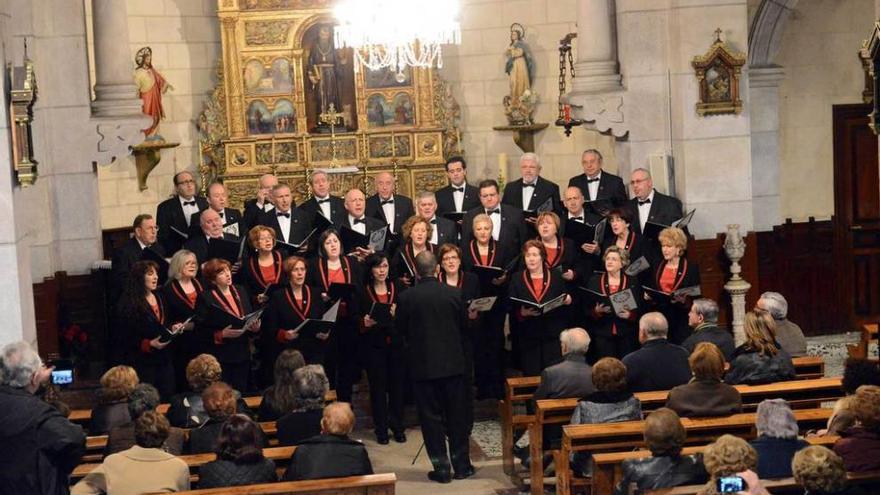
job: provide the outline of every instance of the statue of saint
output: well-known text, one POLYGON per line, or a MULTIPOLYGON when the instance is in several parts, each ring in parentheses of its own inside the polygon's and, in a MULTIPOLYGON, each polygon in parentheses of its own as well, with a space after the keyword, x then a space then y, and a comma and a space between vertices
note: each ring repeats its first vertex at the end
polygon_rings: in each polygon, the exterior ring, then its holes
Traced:
POLYGON ((144 131, 147 141, 163 141, 162 136, 158 134, 158 127, 161 119, 165 117, 162 101, 162 96, 166 91, 174 89, 151 64, 152 51, 150 47, 143 47, 137 53, 135 58, 136 66, 134 76, 138 91, 138 95, 143 101, 142 112, 152 118, 152 125, 144 131))
POLYGON ((340 103, 338 81, 338 73, 339 67, 336 50, 333 44, 331 25, 323 25, 319 27, 318 38, 312 47, 308 60, 307 75, 311 83, 316 112, 314 116, 314 121, 320 127, 324 127, 319 117, 322 113, 326 113, 332 105, 337 112, 343 108, 340 103))
POLYGON ((510 102, 512 106, 518 105, 524 93, 530 91, 535 69, 534 64, 529 47, 523 40, 524 36, 524 29, 522 25, 518 23, 513 23, 510 29, 510 44, 506 51, 507 60, 505 70, 509 77, 510 91, 510 102))

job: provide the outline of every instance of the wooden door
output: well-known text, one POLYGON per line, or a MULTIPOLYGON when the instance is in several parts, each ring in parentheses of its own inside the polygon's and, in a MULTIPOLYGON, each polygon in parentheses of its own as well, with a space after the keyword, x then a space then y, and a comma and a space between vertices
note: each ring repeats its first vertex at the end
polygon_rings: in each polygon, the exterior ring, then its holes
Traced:
MULTIPOLYGON (((833 105, 835 224, 835 250, 838 295, 837 306, 842 312, 842 320, 848 322, 850 326, 847 330, 858 328, 862 323, 880 320, 880 170, 878 166, 878 137, 868 128, 868 115, 872 109, 869 104, 833 105)), ((829 296, 827 303, 833 304, 834 298, 829 296)))

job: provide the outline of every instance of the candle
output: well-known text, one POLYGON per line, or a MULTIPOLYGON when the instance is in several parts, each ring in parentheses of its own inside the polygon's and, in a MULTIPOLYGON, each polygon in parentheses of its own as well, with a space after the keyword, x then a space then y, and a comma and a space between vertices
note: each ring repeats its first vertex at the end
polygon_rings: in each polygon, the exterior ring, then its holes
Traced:
POLYGON ((391 133, 391 144, 392 154, 392 158, 396 157, 395 139, 394 132, 393 130, 391 133))
POLYGON ((565 105, 563 106, 564 116, 564 122, 568 123, 569 122, 571 121, 571 109, 570 105, 565 105))
POLYGON ((461 155, 463 154, 462 144, 461 137, 461 133, 460 129, 456 129, 457 142, 458 150, 458 154, 461 155))

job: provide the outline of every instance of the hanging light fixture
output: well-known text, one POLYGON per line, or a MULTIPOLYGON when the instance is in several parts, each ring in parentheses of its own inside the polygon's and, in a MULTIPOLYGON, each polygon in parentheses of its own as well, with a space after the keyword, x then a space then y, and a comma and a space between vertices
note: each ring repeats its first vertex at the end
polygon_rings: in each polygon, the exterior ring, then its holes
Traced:
POLYGON ((442 68, 442 44, 460 44, 459 0, 341 0, 333 11, 339 24, 335 28, 336 47, 353 47, 356 61, 355 68, 362 66, 374 71, 385 68, 396 70, 399 82, 403 80, 406 66, 424 68, 435 67, 442 68))

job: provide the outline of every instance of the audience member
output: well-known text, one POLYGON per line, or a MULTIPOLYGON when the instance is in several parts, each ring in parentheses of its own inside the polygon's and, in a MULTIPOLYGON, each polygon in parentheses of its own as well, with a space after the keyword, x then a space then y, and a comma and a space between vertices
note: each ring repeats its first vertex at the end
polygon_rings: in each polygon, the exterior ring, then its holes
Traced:
POLYGON ((854 413, 859 424, 848 429, 841 433, 841 438, 834 444, 834 452, 843 458, 847 471, 852 472, 867 471, 880 469, 880 387, 873 385, 864 385, 859 387, 855 394, 854 413))
POLYGON ((759 384, 790 380, 796 377, 795 371, 791 357, 788 353, 777 346, 774 337, 774 323, 770 315, 748 312, 745 317, 744 330, 746 339, 745 343, 738 347, 734 353, 729 369, 725 377, 725 382, 729 384, 759 384))
POLYGON ((664 316, 658 312, 652 312, 641 316, 639 323, 639 338, 642 348, 625 356, 622 361, 626 365, 627 373, 627 383, 631 392, 637 392, 659 390, 667 390, 686 383, 691 379, 691 373, 688 362, 688 351, 667 341, 668 325, 664 316))
POLYGON ((563 331, 559 337, 563 358, 562 362, 546 368, 541 372, 541 382, 533 397, 535 401, 544 399, 578 397, 585 397, 595 392, 592 377, 592 370, 585 357, 590 345, 590 337, 583 328, 572 328, 563 331))
POLYGON ((723 416, 741 412, 742 408, 741 394, 733 386, 723 383, 724 367, 725 362, 721 350, 712 342, 699 342, 688 359, 693 376, 689 383, 675 387, 669 392, 666 406, 685 417, 723 416))
POLYGON ((791 469, 794 479, 805 491, 805 495, 854 495, 864 493, 856 487, 847 487, 847 474, 843 459, 828 448, 821 446, 810 446, 799 451, 795 454, 791 464, 791 469))
POLYGON ((289 481, 369 475, 374 472, 366 449, 362 443, 348 437, 354 428, 355 416, 348 403, 338 402, 324 407, 321 422, 321 434, 310 438, 301 443, 293 453, 283 479, 289 481))
POLYGON ((293 375, 293 387, 292 410, 277 420, 277 437, 280 445, 297 445, 303 441, 320 433, 321 429, 321 421, 325 400, 325 396, 329 389, 329 381, 321 365, 307 365, 296 370, 293 375))
MULTIPOLYGON (((144 382, 135 387, 128 398, 127 408, 132 421, 128 423, 110 428, 104 452, 104 457, 131 448, 135 443, 135 421, 144 413, 148 411, 155 411, 160 402, 160 398, 157 388, 144 382)), ((161 449, 174 455, 182 455, 186 433, 182 428, 170 427, 168 436, 161 449)))
MULTIPOLYGON (((593 368, 592 380, 597 391, 582 398, 578 403, 572 415, 571 424, 587 424, 610 423, 633 420, 642 420, 641 402, 627 388, 627 368, 619 359, 609 357, 598 360, 593 368)), ((586 476, 591 472, 590 458, 589 454, 575 453, 572 459, 572 469, 586 476)))
POLYGON ((139 383, 138 375, 132 367, 121 365, 110 368, 100 379, 101 388, 98 393, 99 404, 93 408, 88 429, 90 435, 106 435, 112 427, 121 425, 131 422, 127 404, 129 395, 139 383))
POLYGON ((167 418, 154 411, 146 411, 135 422, 135 445, 128 449, 105 458, 102 464, 94 469, 73 487, 71 495, 137 495, 146 493, 186 491, 190 489, 190 477, 189 468, 184 461, 165 451, 161 448, 167 438, 170 428, 167 418))
MULTIPOLYGON (((227 384, 223 382, 215 382, 202 392, 202 401, 204 409, 208 416, 208 420, 197 428, 190 430, 189 441, 189 453, 194 454, 212 452, 216 451, 217 441, 224 423, 236 412, 236 395, 234 390, 227 384)), ((260 429, 261 449, 266 443, 265 436, 260 429)))
POLYGON ((646 445, 653 455, 647 458, 627 460, 622 463, 622 478, 615 490, 615 495, 627 495, 634 490, 638 493, 648 490, 684 485, 705 483, 708 477, 703 466, 701 455, 680 455, 686 436, 686 432, 677 414, 669 408, 661 408, 648 415, 645 421, 644 437, 646 445))
POLYGON ((710 342, 716 345, 721 351, 725 360, 729 361, 736 347, 732 334, 727 330, 719 327, 717 322, 719 310, 717 302, 706 298, 693 300, 688 316, 688 325, 693 328, 693 333, 681 345, 691 353, 700 342, 710 342))
POLYGON ((755 306, 755 311, 769 313, 775 323, 775 338, 781 348, 787 352, 790 356, 804 356, 807 352, 807 346, 805 337, 800 327, 787 319, 788 308, 788 304, 785 298, 780 294, 776 292, 764 292, 760 297, 755 306))
POLYGON ((880 386, 880 368, 877 361, 868 359, 848 358, 845 363, 842 380, 842 386, 843 392, 847 395, 853 395, 860 386, 865 385, 876 385, 880 386))
MULTIPOLYGON (((199 427, 205 424, 209 418, 202 401, 202 392, 211 385, 221 380, 222 369, 216 358, 209 354, 200 354, 191 360, 186 367, 186 378, 190 391, 173 396, 170 401, 169 409, 166 415, 172 426, 183 428, 190 428, 199 427)), ((237 401, 237 412, 248 413, 249 409, 238 391, 234 391, 237 401)))
POLYGON ((257 424, 245 415, 235 413, 223 425, 217 440, 217 459, 199 467, 199 488, 215 488, 273 482, 277 480, 274 462, 263 455, 261 445, 262 432, 257 424))
MULTIPOLYGON (((715 495, 719 494, 716 486, 718 478, 732 476, 741 475, 745 472, 753 472, 757 467, 757 453, 745 440, 726 433, 704 449, 703 460, 704 466, 709 476, 709 481, 697 495, 715 495)), ((749 495, 752 495, 753 486, 749 486, 749 495)), ((753 479, 757 481, 757 475, 753 479)))
POLYGON ((749 442, 758 454, 758 461, 757 474, 762 478, 781 478, 791 476, 791 461, 795 452, 808 445, 804 440, 798 438, 798 424, 793 412, 786 401, 781 399, 763 400, 757 407, 756 428, 758 437, 749 442))
POLYGON ((280 353, 274 364, 274 384, 266 389, 263 394, 258 413, 259 421, 274 421, 286 414, 293 411, 296 392, 294 377, 295 371, 303 367, 306 363, 300 351, 293 349, 287 349, 280 353))
POLYGON ((56 409, 35 395, 42 384, 48 382, 53 368, 45 366, 36 351, 25 342, 20 341, 4 345, 0 357, 0 445, 6 446, 0 452, 0 493, 22 495, 66 495, 69 491, 68 475, 78 464, 86 449, 86 437, 81 427, 70 422, 56 409))

